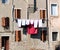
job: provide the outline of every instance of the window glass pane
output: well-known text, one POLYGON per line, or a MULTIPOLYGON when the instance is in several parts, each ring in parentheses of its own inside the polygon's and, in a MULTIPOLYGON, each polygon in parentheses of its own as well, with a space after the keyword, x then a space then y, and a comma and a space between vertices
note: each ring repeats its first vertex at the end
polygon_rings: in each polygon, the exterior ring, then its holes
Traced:
POLYGON ((52 32, 52 40, 55 41, 57 40, 57 33, 59 32, 52 32))
POLYGON ((2 3, 5 3, 5 0, 2 0, 2 3))
POLYGON ((2 0, 2 3, 8 3, 8 0, 2 0))
POLYGON ((58 15, 58 11, 57 4, 51 4, 51 15, 56 16, 58 15))

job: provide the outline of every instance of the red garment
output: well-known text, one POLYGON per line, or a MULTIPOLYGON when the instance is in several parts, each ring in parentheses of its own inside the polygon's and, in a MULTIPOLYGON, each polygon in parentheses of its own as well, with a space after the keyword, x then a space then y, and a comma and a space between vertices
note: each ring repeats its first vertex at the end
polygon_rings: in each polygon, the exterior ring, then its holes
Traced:
POLYGON ((37 34, 37 28, 34 28, 34 25, 29 25, 27 28, 28 35, 29 34, 37 34))

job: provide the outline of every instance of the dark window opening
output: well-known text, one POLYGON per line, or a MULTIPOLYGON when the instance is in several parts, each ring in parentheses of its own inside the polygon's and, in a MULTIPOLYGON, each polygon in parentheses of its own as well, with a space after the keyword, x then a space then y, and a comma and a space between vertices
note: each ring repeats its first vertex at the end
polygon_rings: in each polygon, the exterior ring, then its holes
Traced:
POLYGON ((9 50, 9 37, 2 37, 2 49, 5 50, 9 50))
POLYGON ((55 41, 57 40, 57 36, 58 32, 52 32, 52 40, 55 41))

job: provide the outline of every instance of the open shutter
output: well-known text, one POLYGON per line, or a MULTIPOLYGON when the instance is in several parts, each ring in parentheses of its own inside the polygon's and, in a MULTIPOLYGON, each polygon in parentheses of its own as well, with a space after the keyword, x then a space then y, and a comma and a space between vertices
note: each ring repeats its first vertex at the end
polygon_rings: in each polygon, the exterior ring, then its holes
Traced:
POLYGON ((15 41, 21 41, 21 31, 19 30, 18 32, 16 29, 15 34, 15 41))
POLYGON ((44 41, 44 33, 42 29, 42 41, 44 41))
POLYGON ((40 19, 45 19, 46 14, 46 10, 40 10, 40 19))
POLYGON ((5 23, 5 17, 2 17, 2 26, 3 26, 7 25, 5 23))
POLYGON ((43 12, 44 11, 40 10, 40 19, 44 18, 43 17, 43 12))

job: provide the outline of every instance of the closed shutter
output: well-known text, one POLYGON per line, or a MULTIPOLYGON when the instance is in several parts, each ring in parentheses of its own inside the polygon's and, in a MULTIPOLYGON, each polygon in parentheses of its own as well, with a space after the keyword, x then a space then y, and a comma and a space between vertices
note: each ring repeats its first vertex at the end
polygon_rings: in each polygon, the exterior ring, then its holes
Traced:
POLYGON ((44 32, 42 30, 42 41, 44 41, 44 32))
POLYGON ((46 14, 46 10, 40 10, 40 19, 45 19, 46 14))
POLYGON ((19 30, 18 32, 16 29, 15 34, 15 41, 21 41, 21 31, 19 30))
POLYGON ((3 26, 7 25, 5 23, 5 17, 2 17, 2 26, 3 26))
POLYGON ((21 17, 21 10, 19 9, 15 9, 14 11, 15 17, 16 19, 20 19, 21 17))

